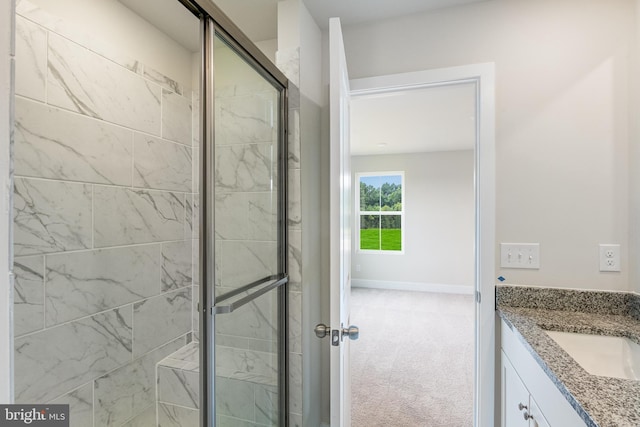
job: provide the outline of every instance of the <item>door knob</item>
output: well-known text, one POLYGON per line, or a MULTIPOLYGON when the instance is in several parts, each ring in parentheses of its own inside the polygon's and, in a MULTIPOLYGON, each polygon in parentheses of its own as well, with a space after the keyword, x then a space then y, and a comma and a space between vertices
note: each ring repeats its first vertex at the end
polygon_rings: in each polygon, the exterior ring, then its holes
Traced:
POLYGON ((351 325, 347 328, 343 328, 342 331, 342 337, 344 338, 345 336, 349 337, 349 339, 353 340, 357 340, 359 337, 359 329, 357 326, 351 325))
POLYGON ((331 328, 322 323, 315 326, 314 331, 315 333, 318 338, 323 338, 330 334, 331 328))

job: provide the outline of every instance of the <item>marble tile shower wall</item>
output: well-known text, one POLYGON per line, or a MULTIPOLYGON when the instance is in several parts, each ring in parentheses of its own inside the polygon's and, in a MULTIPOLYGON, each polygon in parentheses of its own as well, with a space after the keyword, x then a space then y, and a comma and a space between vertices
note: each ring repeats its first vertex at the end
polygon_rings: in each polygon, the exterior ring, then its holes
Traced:
POLYGON ((197 199, 193 176, 194 150, 191 89, 134 60, 119 57, 115 50, 88 38, 78 37, 59 21, 24 1, 18 3, 16 48, 15 203, 15 401, 71 403, 73 426, 155 425, 155 364, 188 342, 192 330, 193 214, 197 199))

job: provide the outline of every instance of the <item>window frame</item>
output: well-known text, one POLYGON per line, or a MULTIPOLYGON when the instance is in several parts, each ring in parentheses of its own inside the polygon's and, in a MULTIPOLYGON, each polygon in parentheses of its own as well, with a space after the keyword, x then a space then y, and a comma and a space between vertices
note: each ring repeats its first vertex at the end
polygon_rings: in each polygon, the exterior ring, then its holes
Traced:
POLYGON ((358 254, 377 254, 404 255, 406 246, 405 231, 406 200, 405 195, 406 180, 404 171, 376 171, 372 172, 355 172, 355 186, 359 190, 355 194, 356 232, 355 245, 355 249, 358 254), (360 177, 375 177, 377 176, 381 177, 390 176, 401 176, 402 211, 361 211, 360 206, 360 177), (391 215, 400 216, 401 226, 401 250, 386 250, 380 249, 376 250, 372 249, 361 249, 361 219, 363 215, 370 215, 387 216, 391 215))

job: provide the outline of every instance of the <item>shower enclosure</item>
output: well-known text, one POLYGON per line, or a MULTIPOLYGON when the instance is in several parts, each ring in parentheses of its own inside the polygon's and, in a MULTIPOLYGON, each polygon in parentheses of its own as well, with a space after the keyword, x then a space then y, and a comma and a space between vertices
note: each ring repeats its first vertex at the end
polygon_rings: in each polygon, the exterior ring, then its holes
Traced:
POLYGON ((71 426, 287 426, 287 303, 286 166, 287 80, 211 2, 180 0, 97 0, 89 3, 66 0, 18 0, 16 10, 16 79, 14 157, 14 395, 16 404, 69 403, 71 426))

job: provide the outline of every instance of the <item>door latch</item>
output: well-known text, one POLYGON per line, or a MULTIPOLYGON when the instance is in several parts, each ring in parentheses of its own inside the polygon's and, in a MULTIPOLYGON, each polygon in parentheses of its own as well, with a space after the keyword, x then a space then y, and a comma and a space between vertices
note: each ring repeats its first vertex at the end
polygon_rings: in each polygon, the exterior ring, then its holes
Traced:
POLYGON ((340 342, 346 337, 352 340, 357 340, 359 337, 359 327, 352 325, 347 328, 333 329, 333 330, 328 326, 324 324, 318 324, 314 329, 315 334, 319 338, 323 338, 330 334, 331 334, 331 346, 339 346, 340 342))

